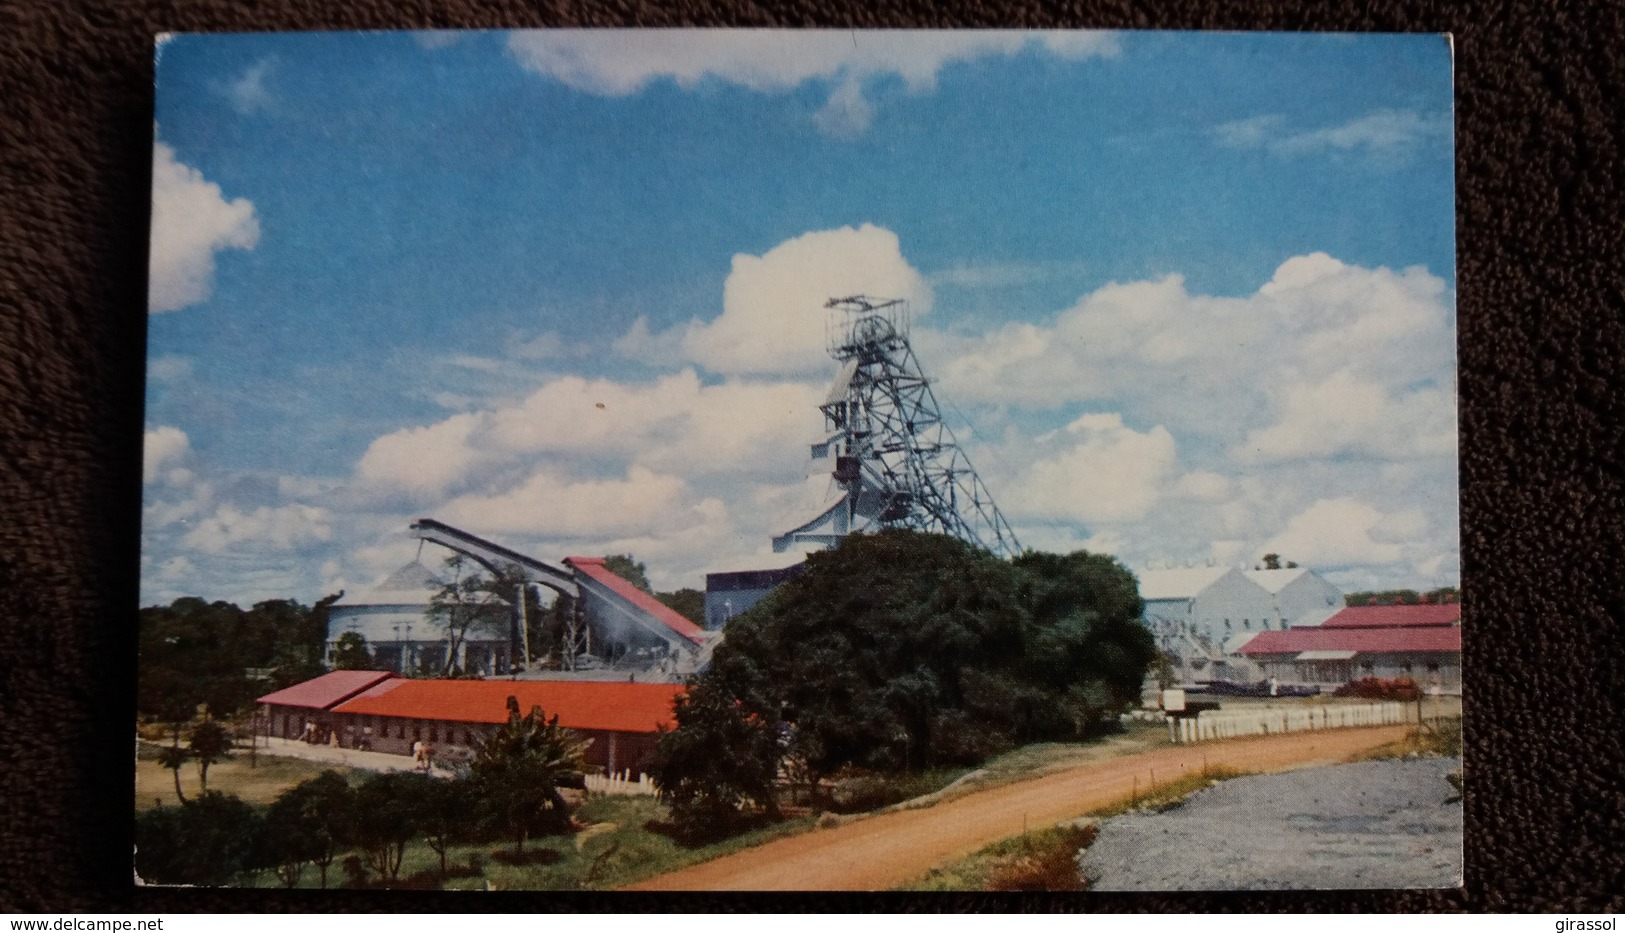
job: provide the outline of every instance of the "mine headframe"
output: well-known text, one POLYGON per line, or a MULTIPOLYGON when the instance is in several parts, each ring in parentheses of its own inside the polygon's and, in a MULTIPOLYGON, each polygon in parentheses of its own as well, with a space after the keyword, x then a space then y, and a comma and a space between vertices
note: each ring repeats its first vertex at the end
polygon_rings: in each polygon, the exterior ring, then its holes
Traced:
POLYGON ((862 295, 831 299, 825 307, 839 313, 831 326, 828 351, 841 366, 821 409, 826 421, 826 439, 812 448, 815 458, 835 456, 830 476, 842 495, 815 520, 775 539, 775 548, 783 551, 796 542, 830 544, 849 532, 896 527, 950 534, 1005 557, 1019 553, 1019 542, 944 419, 930 384, 912 348, 908 333, 908 308, 905 301, 872 299, 862 295))

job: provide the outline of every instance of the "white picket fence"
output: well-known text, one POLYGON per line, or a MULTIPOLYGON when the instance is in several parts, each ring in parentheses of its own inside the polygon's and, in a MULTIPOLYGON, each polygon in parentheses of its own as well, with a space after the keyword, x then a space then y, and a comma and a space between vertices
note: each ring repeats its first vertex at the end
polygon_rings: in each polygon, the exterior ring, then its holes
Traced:
POLYGON ((1351 727, 1399 724, 1411 721, 1411 705, 1399 702, 1381 702, 1366 704, 1331 704, 1297 707, 1244 710, 1220 710, 1204 711, 1194 718, 1169 719, 1173 741, 1184 744, 1244 736, 1270 735, 1293 732, 1351 727))
POLYGON ((658 792, 653 782, 647 774, 641 774, 633 780, 629 771, 623 771, 611 775, 591 774, 585 775, 585 785, 587 790, 592 793, 610 795, 654 795, 658 792))

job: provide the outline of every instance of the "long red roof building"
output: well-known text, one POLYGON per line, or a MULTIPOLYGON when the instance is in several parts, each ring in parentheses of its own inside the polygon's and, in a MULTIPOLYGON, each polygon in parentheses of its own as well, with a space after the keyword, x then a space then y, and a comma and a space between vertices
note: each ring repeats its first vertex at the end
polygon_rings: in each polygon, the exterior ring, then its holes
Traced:
POLYGON ((619 682, 467 680, 414 680, 391 678, 332 708, 334 713, 477 724, 499 724, 508 720, 507 697, 516 697, 522 714, 539 705, 547 716, 557 715, 561 726, 577 730, 652 733, 663 727, 674 728, 673 703, 684 688, 681 684, 640 684, 619 682))

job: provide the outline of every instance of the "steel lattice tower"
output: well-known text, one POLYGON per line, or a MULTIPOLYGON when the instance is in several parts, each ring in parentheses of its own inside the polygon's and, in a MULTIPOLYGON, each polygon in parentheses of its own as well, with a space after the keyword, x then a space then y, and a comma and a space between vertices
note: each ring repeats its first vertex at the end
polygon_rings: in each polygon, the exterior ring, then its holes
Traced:
POLYGON ((827 438, 813 446, 814 461, 834 457, 830 474, 840 494, 817 518, 774 539, 775 550, 783 551, 798 543, 835 544, 846 534, 870 529, 903 528, 951 534, 1005 558, 1019 553, 1019 542, 945 421, 909 340, 906 302, 854 296, 829 300, 825 307, 835 312, 828 350, 841 367, 821 410, 826 418, 827 438))

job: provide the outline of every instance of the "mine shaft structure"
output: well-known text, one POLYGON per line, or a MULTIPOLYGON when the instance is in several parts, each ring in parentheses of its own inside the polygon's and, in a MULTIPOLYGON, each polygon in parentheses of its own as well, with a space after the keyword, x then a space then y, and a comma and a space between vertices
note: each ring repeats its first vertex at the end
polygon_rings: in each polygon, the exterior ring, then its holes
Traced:
POLYGON ((813 461, 827 465, 837 495, 816 518, 773 539, 776 552, 800 545, 834 546, 846 534, 894 527, 953 535, 1005 558, 1020 553, 1020 543, 945 421, 930 384, 910 344, 907 302, 858 296, 832 299, 824 306, 833 313, 827 350, 840 367, 821 409, 825 417, 826 437, 812 446, 813 461))

